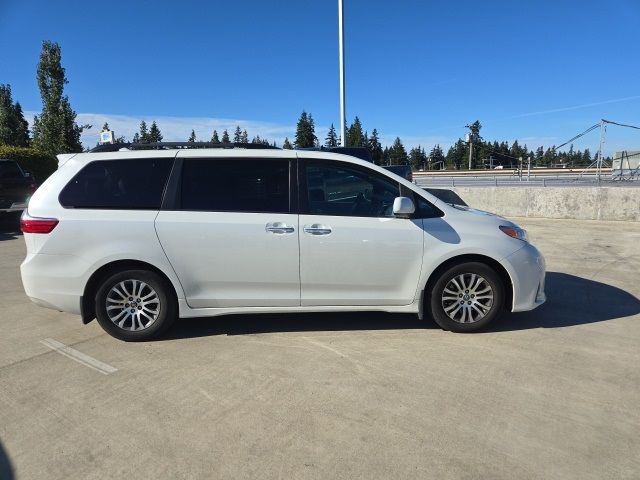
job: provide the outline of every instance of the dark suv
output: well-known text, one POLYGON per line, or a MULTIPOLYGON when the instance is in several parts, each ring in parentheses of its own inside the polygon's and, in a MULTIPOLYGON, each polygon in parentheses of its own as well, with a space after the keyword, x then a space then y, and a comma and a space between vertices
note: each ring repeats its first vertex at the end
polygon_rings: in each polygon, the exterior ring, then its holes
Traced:
POLYGON ((37 186, 33 178, 30 173, 24 172, 14 160, 0 159, 0 213, 21 212, 26 208, 28 200, 35 190, 37 186))

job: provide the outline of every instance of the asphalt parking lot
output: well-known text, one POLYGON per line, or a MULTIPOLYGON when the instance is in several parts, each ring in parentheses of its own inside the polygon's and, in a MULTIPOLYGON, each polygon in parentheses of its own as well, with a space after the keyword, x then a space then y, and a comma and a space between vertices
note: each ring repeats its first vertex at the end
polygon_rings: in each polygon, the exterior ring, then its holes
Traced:
POLYGON ((25 249, 21 236, 4 220, 0 232, 0 479, 186 478, 303 478, 572 479, 640 479, 640 223, 518 219, 547 257, 547 303, 536 311, 506 316, 486 333, 464 335, 445 332, 412 316, 377 313, 237 316, 179 321, 162 340, 140 344, 126 344, 105 335, 95 322, 83 327, 78 317, 37 307, 25 297, 18 273, 25 249), (73 360, 50 347, 61 343, 112 368, 107 372, 73 360))

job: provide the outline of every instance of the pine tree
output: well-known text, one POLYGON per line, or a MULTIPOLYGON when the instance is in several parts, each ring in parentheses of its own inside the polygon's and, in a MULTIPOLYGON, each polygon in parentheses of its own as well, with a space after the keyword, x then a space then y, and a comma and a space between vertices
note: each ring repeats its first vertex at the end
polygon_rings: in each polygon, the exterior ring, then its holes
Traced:
POLYGON ((222 143, 226 144, 230 143, 230 138, 227 129, 223 130, 222 143))
POLYGON ((29 136, 28 123, 24 118, 21 106, 19 102, 13 103, 10 85, 0 85, 0 144, 5 144, 15 146, 27 146, 29 143, 29 136))
POLYGON ((389 150, 389 161, 391 165, 406 165, 408 162, 408 158, 407 153, 399 137, 396 137, 392 146, 389 150))
POLYGON ((233 142, 236 143, 240 143, 242 140, 242 132, 239 126, 237 126, 234 133, 234 137, 233 142))
POLYGON ((324 144, 327 147, 337 147, 338 145, 336 130, 335 129, 333 123, 331 125, 324 144))
POLYGON ((71 107, 67 96, 63 96, 64 86, 67 82, 64 69, 61 64, 61 49, 57 43, 44 41, 37 70, 37 78, 43 104, 41 115, 34 118, 33 139, 34 145, 41 150, 55 154, 73 152, 82 152, 82 146, 80 137, 83 130, 91 128, 91 124, 79 126, 76 122, 76 114, 71 107))
POLYGON ((368 141, 368 148, 370 152, 373 163, 377 165, 381 165, 383 160, 383 151, 382 147, 380 143, 378 131, 374 128, 372 132, 371 136, 368 141))
POLYGON ((285 137, 285 139, 283 143, 283 149, 293 149, 293 147, 287 137, 285 137))
POLYGON ((249 143, 248 134, 246 129, 244 130, 243 131, 241 137, 241 143, 249 143))
POLYGON ((408 158, 409 158, 409 163, 415 171, 416 170, 421 169, 425 167, 427 159, 426 151, 419 145, 410 150, 408 158))
POLYGON ((196 135, 194 129, 192 129, 191 133, 188 139, 188 142, 193 143, 197 142, 196 141, 196 135))
POLYGON ((132 138, 132 143, 139 143, 141 142, 139 133, 137 131, 132 138))
POLYGON ((161 133, 159 128, 154 120, 151 125, 149 129, 149 141, 154 143, 157 142, 162 142, 163 137, 161 133))
POLYGON ((211 142, 215 144, 219 144, 220 142, 220 140, 218 136, 218 132, 214 129, 211 140, 211 142))
POLYGON ((366 145, 365 135, 363 134, 363 130, 362 125, 357 115, 351 125, 347 130, 346 135, 347 142, 345 146, 352 147, 365 147, 366 145))
POLYGON ((296 148, 303 148, 314 147, 317 143, 317 138, 315 134, 315 125, 312 116, 303 110, 297 124, 295 142, 296 148))
POLYGON ((139 134, 138 132, 134 138, 134 143, 148 143, 151 141, 148 129, 146 122, 142 120, 139 127, 139 134), (137 138, 137 142, 135 141, 137 138))
POLYGON ((429 154, 428 159, 429 164, 429 168, 444 168, 445 157, 443 152, 440 146, 437 143, 432 149, 429 154))

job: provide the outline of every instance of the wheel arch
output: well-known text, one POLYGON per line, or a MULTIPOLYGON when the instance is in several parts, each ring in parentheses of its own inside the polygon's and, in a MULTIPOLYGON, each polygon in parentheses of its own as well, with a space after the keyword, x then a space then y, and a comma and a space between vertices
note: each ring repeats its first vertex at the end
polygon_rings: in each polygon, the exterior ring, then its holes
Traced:
POLYGON ((159 268, 147 262, 130 259, 122 259, 113 261, 103 265, 94 272, 86 283, 80 303, 81 316, 83 324, 87 324, 95 318, 95 297, 97 289, 99 288, 100 282, 110 275, 119 271, 134 269, 139 269, 153 271, 162 277, 170 287, 170 294, 172 294, 177 303, 178 295, 175 286, 169 277, 159 268))
POLYGON ((429 276, 422 291, 422 301, 421 307, 423 310, 430 300, 429 296, 431 288, 441 275, 445 271, 455 265, 470 262, 476 262, 483 263, 495 270, 502 282, 505 289, 505 294, 504 309, 511 312, 513 301, 513 282, 506 268, 500 262, 493 258, 482 254, 462 254, 445 260, 432 271, 429 276))

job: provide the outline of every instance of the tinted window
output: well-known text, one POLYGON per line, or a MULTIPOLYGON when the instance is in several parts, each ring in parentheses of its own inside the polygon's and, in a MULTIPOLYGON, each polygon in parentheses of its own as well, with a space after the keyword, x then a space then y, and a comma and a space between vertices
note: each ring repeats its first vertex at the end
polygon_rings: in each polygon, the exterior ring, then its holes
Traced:
POLYGON ((173 162, 171 157, 161 159, 140 159, 96 161, 90 163, 79 172, 62 191, 59 197, 60 202, 64 207, 73 208, 120 209, 159 209, 164 188, 173 162))
POLYGON ((306 181, 307 209, 309 214, 372 217, 393 217, 393 200, 399 196, 399 185, 391 179, 372 171, 368 171, 350 167, 336 162, 315 164, 311 162, 306 166, 306 181))
POLYGON ((289 204, 289 159, 248 159, 234 158, 232 159, 185 159, 183 165, 181 191, 181 210, 187 210, 288 213, 290 209, 289 204))
POLYGON ((0 162, 0 178, 3 179, 18 178, 22 178, 23 174, 19 166, 14 162, 9 161, 0 162))

